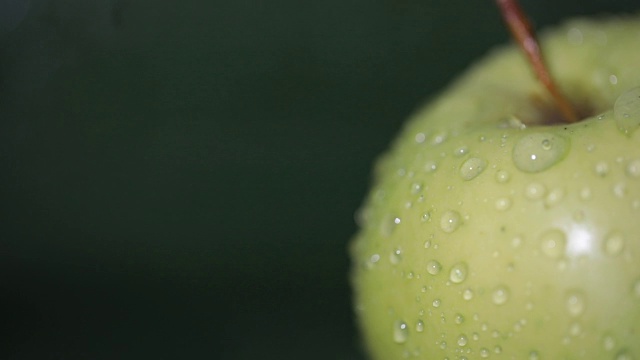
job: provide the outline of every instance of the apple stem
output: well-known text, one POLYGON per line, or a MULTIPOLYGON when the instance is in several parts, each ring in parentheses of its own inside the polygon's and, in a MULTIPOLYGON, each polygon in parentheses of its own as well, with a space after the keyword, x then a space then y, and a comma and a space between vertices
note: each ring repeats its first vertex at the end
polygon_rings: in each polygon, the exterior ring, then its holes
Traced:
POLYGON ((521 8, 517 0, 495 0, 507 25, 512 35, 521 48, 525 53, 535 72, 538 78, 551 94, 564 118, 569 124, 578 121, 578 117, 575 110, 568 100, 559 90, 555 84, 544 62, 540 48, 533 29, 524 12, 521 8))

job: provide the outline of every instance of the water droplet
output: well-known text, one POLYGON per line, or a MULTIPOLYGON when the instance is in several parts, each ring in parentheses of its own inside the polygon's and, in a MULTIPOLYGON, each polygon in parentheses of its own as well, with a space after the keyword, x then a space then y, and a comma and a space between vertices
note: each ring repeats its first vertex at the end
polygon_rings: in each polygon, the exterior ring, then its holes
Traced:
POLYGON ((530 184, 526 186, 524 194, 527 199, 532 200, 537 200, 543 198, 546 193, 546 188, 543 184, 539 183, 535 182, 537 183, 530 183, 530 184))
POLYGON ((420 220, 423 222, 427 222, 430 218, 431 217, 429 212, 424 212, 421 216, 420 220))
POLYGON ((422 320, 418 320, 416 324, 416 332, 420 333, 424 331, 424 322, 422 320))
POLYGON ((640 178, 640 159, 635 159, 628 162, 626 169, 626 173, 629 177, 636 178, 640 178))
POLYGON ((611 351, 614 349, 616 345, 614 337, 610 334, 606 334, 603 336, 602 343, 603 347, 605 350, 606 351, 611 351))
POLYGON ((559 258, 564 255, 566 244, 566 236, 564 232, 558 229, 554 228, 543 233, 540 237, 541 248, 543 253, 547 256, 551 258, 559 258))
POLYGON ((387 238, 390 237, 395 230, 398 224, 400 224, 400 220, 398 217, 392 216, 386 216, 380 223, 380 234, 383 238, 387 238))
POLYGON ((485 170, 487 165, 486 161, 482 159, 473 157, 467 160, 461 165, 460 170, 460 175, 463 180, 472 180, 485 170))
POLYGON ((625 241, 624 242, 624 238, 620 232, 614 231, 606 236, 604 243, 604 251, 607 255, 614 256, 619 254, 623 250, 625 241))
POLYGON ((447 344, 446 341, 444 341, 440 342, 440 345, 439 345, 442 350, 445 350, 447 348, 447 344))
POLYGON ((603 161, 599 161, 594 167, 594 171, 597 175, 601 177, 605 177, 609 172, 610 170, 609 165, 607 162, 603 161))
POLYGON ((545 198, 544 203, 547 208, 554 206, 561 202, 565 195, 565 190, 561 188, 557 188, 550 191, 545 198))
POLYGON ((414 138, 416 143, 420 144, 424 142, 426 138, 426 135, 424 133, 420 132, 421 133, 417 133, 414 138))
POLYGON ((430 160, 426 162, 425 161, 424 170, 427 173, 431 173, 436 171, 437 169, 437 164, 435 161, 431 160, 430 160))
POLYGON ((496 210, 500 211, 504 211, 508 210, 511 206, 511 201, 510 199, 505 197, 506 198, 500 198, 496 200, 495 205, 496 210))
POLYGON ((567 38, 568 42, 572 45, 579 45, 583 43, 583 35, 581 30, 577 28, 571 28, 567 33, 567 38))
POLYGON ((393 341, 399 344, 405 343, 407 340, 409 335, 409 331, 408 326, 405 321, 397 321, 394 323, 393 330, 393 341))
POLYGON ((463 299, 468 301, 472 299, 473 299, 474 295, 474 291, 468 288, 464 290, 462 294, 463 298, 463 299))
POLYGON ((397 249, 394 249, 390 255, 390 262, 395 265, 399 263, 400 262, 402 258, 401 253, 402 255, 402 251, 400 249, 396 248, 397 249))
POLYGON ((507 302, 510 294, 509 289, 505 286, 502 286, 502 285, 495 288, 492 294, 492 299, 493 303, 497 305, 501 305, 507 302))
POLYGON ((468 342, 468 339, 466 335, 462 334, 458 336, 457 340, 457 344, 462 347, 466 346, 468 342))
POLYGON ((433 299, 432 305, 434 308, 438 308, 441 304, 441 300, 439 299, 435 299, 434 301, 433 299))
POLYGON ((494 347, 494 351, 497 355, 498 354, 502 353, 502 347, 498 345, 494 347))
POLYGON ((462 222, 462 218, 460 214, 456 211, 451 210, 446 212, 441 216, 440 226, 443 231, 447 233, 451 233, 458 229, 462 222))
POLYGON ((586 305, 585 297, 581 292, 577 291, 572 291, 567 295, 566 302, 567 309, 570 315, 575 317, 580 316, 584 312, 586 305))
POLYGON ((441 271, 442 267, 440 263, 438 261, 434 260, 430 260, 427 264, 427 272, 432 275, 436 275, 441 271))
POLYGON ((534 350, 530 352, 529 355, 528 359, 531 360, 539 360, 539 352, 534 350))
POLYGON ((428 241, 425 241, 424 246, 424 248, 429 249, 427 248, 431 248, 432 244, 430 240, 426 240, 428 241))
POLYGON ((510 174, 506 171, 504 170, 500 170, 496 172, 495 177, 497 182, 500 183, 507 183, 510 179, 510 174))
POLYGON ((561 137, 548 133, 534 133, 522 137, 516 144, 513 149, 513 160, 516 167, 522 171, 529 173, 536 173, 547 169, 562 160, 569 148, 569 141, 561 137))
POLYGON ((620 182, 620 183, 615 184, 612 189, 614 195, 619 198, 623 198, 626 196, 627 192, 627 187, 625 183, 620 182))
POLYGON ((457 284, 462 282, 466 279, 468 271, 468 267, 466 263, 462 262, 461 263, 455 264, 451 269, 449 278, 452 282, 457 284))
POLYGON ((592 196, 592 192, 590 188, 586 186, 580 190, 580 198, 585 201, 588 200, 590 200, 592 196))
POLYGON ((574 323, 572 323, 569 328, 569 333, 570 335, 575 337, 580 335, 582 332, 582 327, 580 323, 576 322, 574 323))
POLYGON ((479 352, 481 358, 488 358, 490 355, 490 350, 489 350, 486 348, 481 348, 479 352))
POLYGON ((636 87, 625 92, 620 96, 619 96, 614 105, 614 117, 619 130, 625 134, 629 135, 640 126, 640 87, 636 87))
POLYGON ((463 323, 465 319, 463 315, 459 314, 456 314, 455 319, 455 323, 459 325, 463 323))
POLYGON ((460 157, 461 156, 466 155, 469 151, 468 147, 466 146, 462 146, 454 150, 454 156, 460 157))
POLYGON ((424 186, 420 183, 414 183, 412 184, 411 185, 411 193, 413 194, 417 194, 421 192, 423 187, 424 186))
POLYGON ((633 354, 628 350, 626 349, 622 349, 616 354, 615 359, 616 360, 633 360, 634 358, 633 354))

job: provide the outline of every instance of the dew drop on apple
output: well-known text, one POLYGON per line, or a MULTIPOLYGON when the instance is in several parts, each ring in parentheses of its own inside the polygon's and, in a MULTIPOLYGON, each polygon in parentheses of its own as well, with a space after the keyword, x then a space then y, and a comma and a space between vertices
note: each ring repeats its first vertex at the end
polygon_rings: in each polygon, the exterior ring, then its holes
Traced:
POLYGON ((455 317, 455 323, 459 325, 463 323, 465 319, 463 315, 459 314, 456 314, 455 317))
POLYGON ((483 172, 486 168, 487 164, 485 160, 478 158, 474 157, 467 160, 461 165, 459 173, 462 179, 467 181, 475 178, 483 172))
POLYGON ((614 105, 614 117, 619 130, 628 135, 635 131, 640 125, 640 86, 629 90, 620 95, 614 105))
POLYGON ((581 292, 577 291, 572 291, 567 295, 566 302, 566 306, 568 311, 570 315, 576 317, 581 315, 585 311, 586 305, 586 301, 584 296, 581 292))
POLYGON ((432 275, 436 275, 441 271, 442 267, 442 266, 438 261, 434 260, 430 260, 427 264, 427 272, 432 275))
POLYGON ((430 218, 430 213, 428 212, 424 212, 421 216, 420 220, 423 222, 427 222, 430 218))
POLYGON ((462 334, 458 336, 457 340, 457 344, 462 347, 466 346, 468 342, 468 339, 466 335, 462 334))
POLYGON ((463 299, 468 301, 473 299, 474 295, 474 293, 472 289, 467 288, 467 289, 464 290, 462 294, 463 298, 463 299))
POLYGON ((434 299, 432 303, 432 305, 435 309, 436 308, 440 307, 441 303, 441 300, 439 299, 434 299))
POLYGON ((461 283, 466 279, 468 271, 468 267, 466 263, 462 262, 456 264, 451 268, 449 277, 450 281, 457 284, 461 283))
POLYGON ((607 333, 603 336, 602 341, 602 345, 606 352, 607 351, 611 351, 615 348, 616 344, 615 338, 611 335, 611 334, 607 333))
POLYGON ((628 350, 626 349, 622 349, 616 354, 615 359, 616 360, 634 360, 635 358, 632 353, 628 350))
POLYGON ((503 197, 496 200, 495 205, 496 210, 500 211, 504 211, 508 210, 511 206, 511 199, 507 197, 503 197))
POLYGON ((545 196, 547 190, 545 186, 545 185, 542 184, 537 182, 534 182, 527 185, 524 192, 525 197, 530 200, 536 200, 540 199, 545 196))
POLYGON ((424 322, 422 320, 418 320, 416 323, 416 328, 415 326, 416 332, 420 333, 424 331, 424 322))
POLYGON ((424 171, 427 173, 432 173, 436 171, 437 169, 437 164, 435 161, 431 160, 428 161, 424 163, 424 171))
POLYGON ((483 358, 488 358, 490 355, 490 350, 486 348, 481 348, 479 351, 480 357, 483 358))
POLYGON ((632 178, 640 178, 640 159, 636 159, 629 161, 629 162, 626 167, 626 175, 632 178))
POLYGON ((529 355, 528 359, 531 360, 539 360, 540 358, 538 351, 533 350, 533 351, 530 352, 529 355))
POLYGON ((543 171, 554 165, 563 159, 569 149, 569 140, 549 133, 534 133, 522 137, 514 146, 512 155, 515 166, 520 170, 529 173, 535 173, 543 171))
POLYGON ((504 170, 498 170, 495 175, 495 178, 498 183, 507 183, 510 179, 510 174, 508 171, 504 170))
POLYGON ((492 302, 497 305, 502 305, 506 303, 508 301, 510 293, 509 288, 501 285, 501 286, 496 287, 493 291, 492 296, 492 302))
POLYGON ((405 343, 407 340, 409 335, 409 331, 407 323, 403 321, 399 320, 394 323, 393 330, 393 341, 399 344, 405 343))
POLYGON ((540 237, 541 251, 547 256, 551 258, 559 258, 564 255, 566 244, 566 234, 561 230, 556 228, 545 231, 540 237))
POLYGON ((458 212, 453 210, 449 210, 444 213, 441 218, 440 226, 443 231, 447 233, 451 233, 457 230, 460 226, 462 222, 462 217, 458 212))
POLYGON ((399 249, 397 248, 393 250, 389 258, 391 263, 395 265, 399 263, 401 263, 400 262, 402 258, 402 251, 399 249))
POLYGON ((604 251, 607 255, 612 256, 618 255, 622 251, 624 247, 625 242, 624 238, 620 232, 615 231, 608 234, 605 239, 604 244, 604 251))

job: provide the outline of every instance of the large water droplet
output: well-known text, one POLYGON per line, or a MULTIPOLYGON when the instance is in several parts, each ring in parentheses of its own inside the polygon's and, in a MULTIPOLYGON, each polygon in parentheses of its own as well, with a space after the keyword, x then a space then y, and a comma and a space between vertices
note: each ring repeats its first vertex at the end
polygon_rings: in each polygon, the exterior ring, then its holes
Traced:
POLYGON ((567 295, 566 302, 567 309, 570 315, 575 317, 580 316, 584 312, 586 305, 586 301, 584 296, 581 292, 577 291, 572 291, 567 295))
POLYGON ((505 286, 502 285, 497 287, 493 290, 492 297, 492 299, 493 303, 497 305, 501 305, 507 302, 510 294, 509 289, 505 286))
POLYGON ((427 264, 427 272, 432 275, 436 275, 441 271, 442 267, 440 263, 438 261, 434 260, 430 260, 427 264))
POLYGON ((457 264, 456 264, 451 268, 450 272, 450 276, 449 278, 452 282, 457 284, 462 282, 466 279, 468 271, 468 267, 466 263, 462 262, 457 264))
POLYGON ((440 226, 443 231, 447 233, 451 233, 458 229, 462 222, 462 218, 460 214, 456 211, 451 210, 446 212, 441 216, 440 226))
POLYGON ((569 141, 556 135, 548 133, 534 133, 522 137, 515 145, 513 149, 513 160, 516 167, 522 171, 530 173, 536 173, 547 169, 562 160, 569 148, 569 141))
POLYGON ((462 347, 466 346, 468 342, 468 339, 466 335, 462 334, 458 336, 457 340, 457 344, 462 347))
POLYGON ((613 256, 617 255, 621 252, 624 247, 624 242, 625 244, 624 238, 620 232, 614 231, 606 236, 604 243, 604 252, 608 255, 613 256))
POLYGON ((543 253, 547 256, 551 258, 558 258, 564 255, 565 250, 566 246, 566 236, 564 232, 558 229, 554 228, 543 233, 540 238, 541 248, 543 253))
POLYGON ((636 87, 625 92, 620 96, 619 96, 614 105, 614 117, 619 130, 628 135, 630 134, 640 126, 640 87, 636 87))
POLYGON ((399 344, 405 343, 407 340, 409 335, 409 331, 408 326, 405 321, 397 321, 394 323, 393 330, 393 341, 399 344))
POLYGON ((467 160, 461 165, 460 170, 460 175, 463 180, 472 180, 485 170, 487 165, 486 161, 482 159, 473 157, 467 160))

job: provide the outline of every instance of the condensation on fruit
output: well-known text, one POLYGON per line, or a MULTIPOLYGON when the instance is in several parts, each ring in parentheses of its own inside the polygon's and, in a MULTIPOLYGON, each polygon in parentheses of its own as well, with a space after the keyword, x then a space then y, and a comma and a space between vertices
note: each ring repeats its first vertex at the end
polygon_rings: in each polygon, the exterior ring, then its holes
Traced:
POLYGON ((640 159, 636 159, 629 161, 629 162, 626 167, 626 173, 629 177, 634 178, 640 178, 640 159))
POLYGON ((454 283, 457 284, 461 283, 466 279, 468 272, 468 267, 466 263, 463 262, 455 264, 451 269, 450 272, 449 280, 454 283))
POLYGON ((543 171, 561 161, 569 149, 569 140, 549 133, 534 133, 522 137, 514 146, 512 154, 514 163, 519 170, 529 173, 535 173, 543 171))
POLYGON ((545 185, 535 182, 526 186, 524 193, 525 197, 530 200, 536 200, 540 199, 545 196, 547 190, 545 186, 545 185))
POLYGON ((462 179, 467 181, 475 178, 483 172, 486 168, 487 164, 485 160, 478 158, 474 157, 466 160, 460 167, 460 175, 462 179))
POLYGON ((498 183, 507 183, 510 179, 510 173, 505 170, 498 170, 495 175, 495 178, 498 183))
POLYGON ((636 87, 625 92, 618 97, 614 105, 614 116, 618 129, 625 134, 629 135, 635 131, 640 125, 640 87, 636 87))
POLYGON ((606 236, 603 246, 603 249, 606 254, 610 256, 615 256, 622 252, 625 242, 624 238, 620 232, 615 231, 610 233, 606 236))
POLYGON ((430 260, 427 264, 427 272, 432 275, 436 275, 441 272, 442 266, 437 260, 436 260, 430 260))
POLYGON ((443 231, 447 233, 451 233, 457 230, 460 226, 462 222, 462 217, 458 212, 453 210, 449 210, 444 213, 441 218, 440 226, 443 231))
POLYGON ((393 328, 393 338, 394 342, 401 344, 406 342, 408 339, 409 335, 409 331, 407 323, 401 320, 399 320, 394 323, 393 328))
POLYGON ((492 297, 492 302, 496 305, 501 305, 505 304, 508 300, 510 295, 510 291, 508 287, 501 285, 500 285, 493 290, 492 297))
POLYGON ((586 300, 584 295, 581 291, 573 290, 568 293, 566 300, 566 306, 568 311, 570 315, 576 317, 581 315, 585 311, 586 305, 586 300))
POLYGON ((540 237, 541 251, 548 257, 556 259, 561 257, 564 255, 566 246, 566 234, 561 230, 556 228, 545 231, 540 237))

